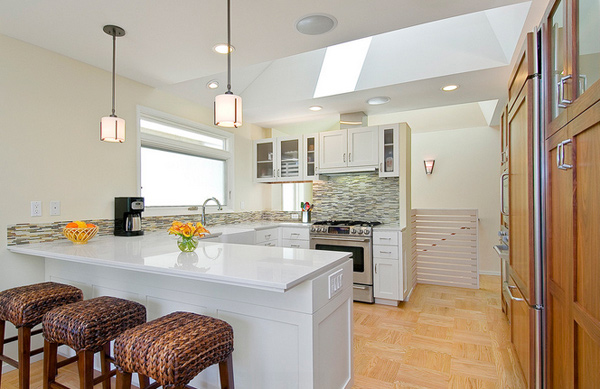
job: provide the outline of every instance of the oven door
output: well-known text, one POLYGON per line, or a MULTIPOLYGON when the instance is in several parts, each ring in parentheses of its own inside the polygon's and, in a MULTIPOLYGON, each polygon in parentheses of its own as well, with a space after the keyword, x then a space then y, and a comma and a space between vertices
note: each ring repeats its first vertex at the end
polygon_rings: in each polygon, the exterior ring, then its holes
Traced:
POLYGON ((319 237, 311 237, 310 242, 310 248, 318 250, 338 251, 352 253, 351 257, 353 261, 353 284, 372 285, 373 282, 372 242, 370 238, 354 238, 335 236, 337 237, 321 236, 319 237))

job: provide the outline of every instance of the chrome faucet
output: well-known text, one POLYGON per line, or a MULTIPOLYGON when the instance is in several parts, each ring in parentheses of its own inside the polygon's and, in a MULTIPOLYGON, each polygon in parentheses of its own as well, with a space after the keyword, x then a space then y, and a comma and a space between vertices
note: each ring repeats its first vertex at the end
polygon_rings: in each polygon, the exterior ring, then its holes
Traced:
POLYGON ((204 227, 206 225, 205 223, 206 217, 205 219, 205 214, 206 204, 210 201, 212 200, 216 202, 218 206, 218 210, 222 210, 222 207, 220 203, 217 198, 213 197, 206 199, 202 205, 201 223, 204 227))

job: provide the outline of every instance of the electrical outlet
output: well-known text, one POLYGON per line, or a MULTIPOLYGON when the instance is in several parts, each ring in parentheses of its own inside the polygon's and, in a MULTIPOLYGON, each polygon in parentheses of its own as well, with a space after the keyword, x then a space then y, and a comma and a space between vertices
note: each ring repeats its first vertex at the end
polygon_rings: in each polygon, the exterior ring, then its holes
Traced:
POLYGON ((60 201, 50 201, 50 216, 59 216, 61 213, 61 206, 60 201))
POLYGON ((336 295, 342 289, 343 285, 343 269, 341 269, 337 271, 328 276, 329 284, 329 299, 330 299, 336 295))
POLYGON ((292 213, 291 215, 291 219, 296 220, 300 219, 299 218, 299 215, 296 213, 292 213))
POLYGON ((41 217, 42 215, 42 201, 31 201, 31 216, 34 217, 41 217))

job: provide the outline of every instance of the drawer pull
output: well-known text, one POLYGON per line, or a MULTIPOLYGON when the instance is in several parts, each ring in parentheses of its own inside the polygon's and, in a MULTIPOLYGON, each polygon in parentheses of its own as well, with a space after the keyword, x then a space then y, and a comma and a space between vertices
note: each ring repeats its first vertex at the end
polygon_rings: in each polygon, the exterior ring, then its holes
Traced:
POLYGON ((271 236, 271 234, 267 234, 266 236, 265 234, 265 239, 269 239, 271 236))
POLYGON ((380 251, 380 254, 392 254, 392 252, 390 251, 380 251))
POLYGON ((383 240, 390 240, 393 238, 389 237, 381 237, 378 239, 383 240))
POLYGON ((292 244, 291 247, 294 248, 300 248, 300 245, 292 244))
POLYGON ((298 233, 291 233, 290 236, 300 236, 300 234, 298 233))

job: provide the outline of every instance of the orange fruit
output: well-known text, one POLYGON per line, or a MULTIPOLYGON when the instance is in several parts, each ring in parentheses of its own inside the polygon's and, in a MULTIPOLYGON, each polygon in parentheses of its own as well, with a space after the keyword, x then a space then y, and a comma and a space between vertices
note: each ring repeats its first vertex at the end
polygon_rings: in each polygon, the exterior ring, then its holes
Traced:
POLYGON ((87 223, 87 228, 91 228, 96 227, 95 225, 91 223, 87 223))
POLYGON ((78 227, 77 223, 73 222, 71 222, 67 224, 66 227, 67 228, 78 228, 78 227))
POLYGON ((82 221, 76 221, 73 223, 76 223, 79 229, 80 228, 85 228, 87 227, 87 223, 86 223, 82 221))

